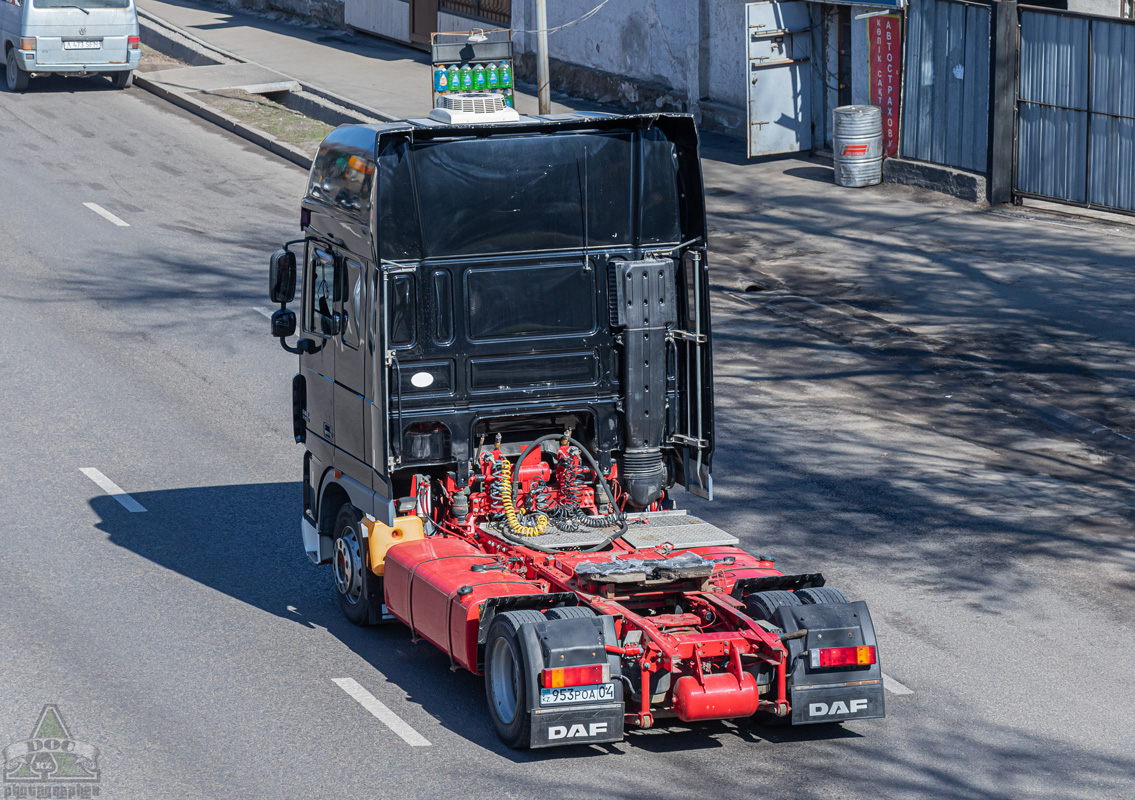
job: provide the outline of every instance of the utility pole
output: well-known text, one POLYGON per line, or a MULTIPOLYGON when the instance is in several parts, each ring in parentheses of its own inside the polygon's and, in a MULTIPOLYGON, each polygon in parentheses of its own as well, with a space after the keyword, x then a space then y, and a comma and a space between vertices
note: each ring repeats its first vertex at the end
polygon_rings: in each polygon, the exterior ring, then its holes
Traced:
POLYGON ((547 21, 547 13, 546 0, 535 0, 537 29, 537 71, 538 93, 538 113, 542 115, 550 114, 550 99, 547 21))

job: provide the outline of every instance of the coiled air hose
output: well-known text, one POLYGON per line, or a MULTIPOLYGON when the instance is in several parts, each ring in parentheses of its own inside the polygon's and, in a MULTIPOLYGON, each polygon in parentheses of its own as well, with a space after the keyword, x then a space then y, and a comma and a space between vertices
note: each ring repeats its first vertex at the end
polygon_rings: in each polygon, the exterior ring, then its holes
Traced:
MULTIPOLYGON (((521 465, 532 450, 547 441, 558 439, 564 439, 576 446, 588 461, 595 473, 597 480, 610 498, 615 497, 598 465, 586 447, 572 437, 559 434, 551 434, 536 439, 525 448, 517 462, 521 465)), ((627 532, 628 526, 625 513, 619 512, 615 516, 619 523, 619 528, 598 545, 578 551, 584 553, 597 552, 607 547, 615 540, 627 532)), ((564 548, 544 547, 513 535, 507 530, 501 530, 502 536, 508 541, 545 553, 560 553, 564 548)), ((506 493, 510 507, 512 497, 519 493, 519 475, 510 475, 505 479, 506 493)), ((547 519, 546 515, 541 515, 546 529, 547 519)), ((507 458, 503 462, 508 463, 507 458)))
POLYGON ((521 537, 534 537, 542 534, 546 531, 548 524, 548 517, 542 513, 535 514, 536 524, 533 526, 523 524, 518 517, 517 511, 513 503, 513 497, 516 487, 513 480, 512 467, 507 457, 502 456, 500 463, 501 475, 500 481, 501 491, 501 500, 506 521, 510 530, 521 537))

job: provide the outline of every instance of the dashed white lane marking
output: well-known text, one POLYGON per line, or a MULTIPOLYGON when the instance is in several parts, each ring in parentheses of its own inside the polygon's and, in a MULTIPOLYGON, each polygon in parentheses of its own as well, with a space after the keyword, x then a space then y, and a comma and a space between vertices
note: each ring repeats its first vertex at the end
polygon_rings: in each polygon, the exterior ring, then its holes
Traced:
POLYGON ((82 204, 95 213, 101 216, 117 226, 122 227, 129 227, 129 224, 110 212, 98 205, 92 202, 85 202, 82 204))
POLYGON ((885 690, 897 695, 909 695, 915 693, 911 689, 885 673, 883 675, 883 683, 885 690))
POLYGON ((134 513, 145 512, 148 510, 97 469, 93 468, 81 468, 80 471, 89 478, 130 512, 134 513))
POLYGON ((411 746, 419 747, 424 746, 431 746, 431 743, 353 679, 349 678, 334 678, 334 682, 381 722, 411 746))
POLYGON ((273 313, 270 309, 262 307, 254 307, 255 312, 256 311, 267 318, 271 319, 273 313))

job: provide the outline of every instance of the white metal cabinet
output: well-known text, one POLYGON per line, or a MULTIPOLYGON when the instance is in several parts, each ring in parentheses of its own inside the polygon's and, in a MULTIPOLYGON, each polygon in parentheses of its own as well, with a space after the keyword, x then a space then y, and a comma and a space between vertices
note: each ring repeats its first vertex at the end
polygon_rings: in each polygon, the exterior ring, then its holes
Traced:
POLYGON ((810 11, 805 0, 788 0, 784 2, 763 1, 746 4, 748 105, 748 157, 810 150, 812 146, 812 27, 810 11))

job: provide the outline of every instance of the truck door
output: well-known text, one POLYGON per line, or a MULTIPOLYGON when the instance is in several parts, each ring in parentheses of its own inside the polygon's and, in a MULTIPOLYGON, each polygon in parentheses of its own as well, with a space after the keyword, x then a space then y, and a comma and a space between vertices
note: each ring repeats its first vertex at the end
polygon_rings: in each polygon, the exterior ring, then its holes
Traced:
POLYGON ((331 445, 335 444, 334 391, 337 345, 333 333, 336 323, 336 304, 341 304, 341 288, 336 273, 336 258, 333 250, 327 243, 309 239, 306 248, 303 281, 303 299, 302 328, 304 333, 316 342, 315 352, 305 353, 300 357, 301 371, 306 380, 307 396, 306 410, 308 434, 321 439, 331 445))
POLYGON ((339 316, 339 332, 334 341, 335 357, 335 374, 334 391, 336 447, 351 458, 343 459, 336 453, 336 466, 366 486, 370 486, 369 468, 366 464, 364 420, 366 357, 365 341, 368 299, 365 261, 351 254, 341 254, 339 258, 339 275, 343 285, 333 308, 339 316))

